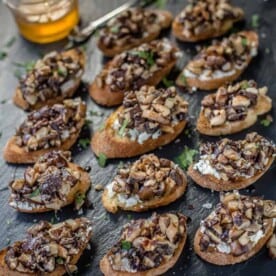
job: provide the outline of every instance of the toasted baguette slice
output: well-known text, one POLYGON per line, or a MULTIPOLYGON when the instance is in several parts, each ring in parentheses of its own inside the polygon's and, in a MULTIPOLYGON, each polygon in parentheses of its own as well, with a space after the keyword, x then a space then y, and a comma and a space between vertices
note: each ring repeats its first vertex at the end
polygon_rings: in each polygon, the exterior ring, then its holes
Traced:
POLYGON ((119 170, 118 173, 113 180, 105 189, 102 195, 102 202, 105 209, 112 213, 116 213, 119 209, 137 212, 141 212, 162 206, 165 206, 173 202, 182 196, 186 190, 187 180, 184 172, 171 161, 164 159, 160 159, 153 154, 143 156, 132 165, 128 165, 119 170), (114 185, 119 185, 122 189, 126 189, 127 186, 131 186, 131 180, 135 180, 140 183, 138 192, 130 194, 125 200, 120 200, 119 195, 124 199, 125 193, 121 192, 117 193, 113 191, 114 185), (155 175, 159 173, 164 176, 157 180, 155 175), (155 182, 151 187, 145 184, 151 182, 155 182), (154 193, 154 189, 158 188, 158 195, 154 193), (147 171, 152 171, 151 175, 146 175, 147 171), (130 200, 134 200, 133 204, 129 204, 130 200), (160 192, 164 194, 160 196, 160 192), (126 176, 126 171, 128 172, 126 176))
MULTIPOLYGON (((216 144, 212 144, 217 151, 216 155, 213 157, 222 167, 221 171, 216 170, 207 159, 202 159, 201 155, 199 161, 189 166, 188 170, 188 174, 193 180, 197 184, 204 188, 217 191, 222 191, 239 190, 247 187, 251 185, 264 175, 274 162, 275 145, 274 145, 264 138, 254 133, 249 133, 245 139, 237 142, 230 140, 230 143, 227 143, 227 139, 224 139, 216 144), (266 150, 270 151, 270 155, 265 157, 268 158, 268 163, 260 162, 262 169, 257 168, 259 163, 256 163, 256 169, 254 161, 250 163, 247 161, 253 171, 253 175, 243 176, 242 169, 243 171, 245 165, 238 165, 240 161, 243 164, 247 162, 244 156, 240 156, 241 153, 246 151, 246 144, 249 146, 255 144, 257 148, 259 147, 259 152, 266 150), (225 173, 227 169, 232 168, 236 165, 237 166, 234 170, 237 176, 232 178, 228 177, 225 173), (236 143, 245 143, 240 148, 238 145, 237 149, 240 153, 230 152, 228 149, 236 143), (206 172, 202 173, 197 167, 205 167, 206 172), (230 162, 229 167, 225 160, 229 160, 234 163, 232 167, 230 162), (240 158, 235 160, 231 160, 231 153, 234 158, 240 158), (226 142, 226 146, 221 149, 221 145, 226 142), (256 135, 252 140, 248 137, 256 135), (228 153, 230 158, 226 157, 228 153), (220 163, 220 160, 225 163, 220 163)), ((202 149, 208 146, 207 145, 202 145, 202 149)), ((253 153, 254 149, 249 153, 253 153)))
MULTIPOLYGON (((143 271, 131 271, 131 272, 119 270, 115 270, 112 266, 108 258, 112 252, 110 251, 106 254, 100 262, 100 269, 105 276, 113 275, 111 276, 129 276, 133 275, 142 276, 148 276, 163 275, 167 271, 174 266, 181 254, 185 245, 187 237, 186 223, 184 222, 183 228, 184 228, 179 241, 177 247, 174 252, 173 256, 165 261, 163 260, 159 266, 143 271)), ((138 227, 142 228, 144 227, 140 225, 146 220, 138 220, 136 221, 132 221, 129 226, 126 226, 126 228, 135 227, 135 224, 140 223, 138 227)), ((153 218, 158 218, 162 216, 164 217, 173 215, 176 216, 175 214, 165 213, 166 214, 160 215, 154 214, 149 220, 153 218)), ((122 242, 124 239, 132 242, 132 238, 125 234, 125 237, 122 236, 119 242, 122 242)), ((185 221, 187 219, 183 215, 177 214, 178 218, 185 221)), ((133 240, 137 237, 136 232, 133 236, 133 240)), ((166 228, 162 228, 162 231, 166 232, 166 228)), ((149 229, 146 226, 145 229, 149 229)), ((126 233, 126 229, 123 233, 126 233)), ((139 239, 139 234, 138 237, 136 240, 139 239)), ((160 237, 159 240, 160 242, 160 237)))
MULTIPOLYGON (((247 42, 250 47, 251 51, 247 56, 246 54, 246 59, 242 67, 235 67, 229 72, 224 72, 218 69, 215 76, 207 77, 201 73, 197 75, 188 70, 188 68, 192 63, 199 62, 195 59, 189 62, 177 79, 176 83, 180 86, 184 86, 192 88, 197 88, 201 90, 211 90, 216 89, 225 84, 231 82, 235 81, 244 71, 247 67, 256 53, 258 46, 258 36, 256 32, 250 31, 244 31, 230 36, 229 38, 232 38, 237 35, 243 37, 247 42)), ((199 53, 199 55, 212 50, 216 48, 218 49, 222 44, 217 44, 208 47, 199 53)))
MULTIPOLYGON (((77 196, 80 195, 85 196, 91 185, 91 181, 88 173, 81 167, 69 161, 65 156, 66 153, 58 152, 51 152, 41 157, 45 160, 36 163, 33 169, 33 177, 37 174, 36 170, 43 170, 39 172, 40 175, 45 172, 46 169, 50 167, 58 165, 59 167, 57 168, 65 168, 68 172, 68 168, 73 174, 79 173, 77 183, 70 187, 70 190, 61 204, 54 203, 49 202, 49 206, 50 205, 54 205, 50 207, 43 203, 39 203, 34 197, 28 199, 25 197, 18 199, 16 198, 16 194, 12 189, 12 194, 9 200, 9 205, 14 208, 20 212, 27 213, 41 213, 60 209, 75 202, 77 196), (66 162, 66 165, 61 167, 61 162, 66 162), (44 170, 44 165, 46 167, 44 170), (58 164, 58 160, 60 163, 58 164)), ((16 181, 24 181, 24 185, 26 185, 26 179, 15 180, 11 185, 13 187, 16 183, 16 181)), ((46 184, 51 187, 52 183, 50 182, 46 184)), ((25 170, 25 175, 27 175, 29 171, 25 170)), ((40 188, 39 183, 36 189, 40 188)), ((56 188, 53 185, 52 189, 56 188)), ((70 177, 74 177, 71 174, 70 177)), ((42 175, 45 176, 45 174, 42 175)))
MULTIPOLYGON (((242 9, 231 5, 230 3, 225 3, 225 1, 214 1, 214 4, 210 3, 210 2, 206 4, 206 1, 198 1, 191 7, 190 5, 183 10, 175 19, 173 22, 172 28, 174 36, 178 39, 185 42, 196 42, 204 40, 221 36, 231 29, 234 23, 239 21, 243 19, 244 13, 242 9), (188 29, 185 24, 181 22, 182 16, 184 13, 186 18, 190 16, 198 18, 201 16, 204 21, 200 21, 200 24, 192 27, 188 29), (214 17, 214 13, 219 11, 223 14, 223 18, 216 18, 216 21, 210 21, 203 16, 214 17), (207 23, 209 27, 204 27, 205 23, 207 23), (232 16, 233 17, 229 18, 229 11, 232 16), (199 29, 195 32, 195 28, 199 29), (201 13, 198 11, 202 11, 201 13)), ((194 22, 187 22, 187 18, 183 21, 190 25, 194 22)))
MULTIPOLYGON (((197 130, 201 133, 206 135, 215 136, 225 135, 232 134, 236 133, 248 128, 256 123, 259 115, 262 115, 270 111, 272 107, 272 102, 271 98, 266 95, 267 91, 267 87, 263 87, 258 90, 254 89, 257 93, 257 102, 253 105, 248 107, 244 106, 247 110, 247 113, 244 119, 234 121, 230 121, 226 119, 224 123, 215 125, 217 124, 212 125, 209 119, 205 115, 204 108, 201 108, 201 112, 197 121, 197 130)), ((220 96, 221 89, 224 90, 224 88, 220 88, 215 94, 209 95, 205 97, 203 101, 208 98, 215 98, 220 96)), ((229 92, 229 96, 234 94, 229 92)), ((230 86, 230 88, 235 87, 236 86, 230 86)), ((238 89, 238 93, 242 89, 238 89)), ((247 100, 246 96, 244 99, 247 100)), ((224 110, 224 107, 221 108, 224 110)), ((241 103, 242 107, 242 101, 241 103)))
MULTIPOLYGON (((120 43, 120 46, 116 43, 110 47, 108 47, 103 43, 102 39, 104 39, 112 32, 111 28, 115 28, 114 23, 111 27, 105 27, 100 34, 100 38, 98 41, 98 46, 105 56, 112 57, 123 52, 145 43, 149 42, 157 38, 162 30, 168 28, 171 24, 173 17, 171 13, 167 11, 159 10, 146 10, 146 12, 151 12, 159 17, 159 24, 154 23, 155 25, 153 29, 149 24, 147 30, 141 30, 145 35, 141 38, 132 38, 129 42, 129 38, 125 43, 120 43)), ((129 12, 137 13, 137 9, 132 9, 125 12, 122 16, 129 12)), ((138 11, 142 11, 144 10, 138 9, 138 11)))
MULTIPOLYGON (((84 71, 85 63, 85 57, 83 52, 79 49, 74 49, 59 53, 64 58, 70 57, 74 60, 77 60, 80 66, 80 69, 75 77, 74 75, 65 81, 67 82, 63 82, 60 89, 62 89, 61 94, 52 98, 47 98, 44 100, 36 100, 35 104, 31 104, 25 99, 19 84, 19 86, 16 89, 15 93, 13 97, 13 101, 15 105, 25 110, 36 110, 46 105, 50 106, 57 103, 62 103, 65 98, 71 98, 75 93, 80 84, 82 75, 84 71)), ((35 91, 34 94, 39 94, 40 91, 35 91)), ((34 68, 27 76, 33 73, 34 68)), ((45 58, 46 60, 48 55, 47 54, 45 58)), ((36 63, 41 62, 41 59, 36 63)), ((50 53, 50 55, 54 53, 50 53)))
POLYGON ((80 102, 80 107, 82 110, 82 117, 79 118, 79 126, 76 132, 70 135, 70 137, 63 141, 60 146, 55 146, 47 148, 32 151, 28 151, 25 147, 18 146, 17 142, 17 138, 18 137, 14 136, 10 138, 5 146, 3 156, 6 161, 10 163, 25 164, 30 164, 34 163, 38 160, 40 156, 50 151, 55 150, 60 150, 65 151, 70 149, 74 144, 77 140, 83 126, 85 122, 86 110, 86 106, 84 102, 80 102))
MULTIPOLYGON (((8 250, 8 248, 5 248, 0 251, 0 276, 24 276, 28 275, 37 276, 43 275, 52 276, 60 276, 64 275, 69 272, 65 265, 60 264, 56 264, 55 270, 51 272, 43 272, 25 273, 10 269, 5 260, 8 250)), ((91 226, 88 230, 88 234, 85 238, 85 242, 80 248, 80 250, 78 254, 73 255, 69 264, 74 266, 76 265, 88 244, 92 236, 91 226)), ((77 223, 80 223, 85 218, 80 218, 73 220, 77 223)), ((52 225, 55 226, 64 223, 68 222, 67 221, 57 224, 52 225)))
MULTIPOLYGON (((167 75, 168 75, 176 63, 178 50, 172 43, 165 39, 153 41, 147 44, 143 44, 140 46, 134 49, 117 56, 114 59, 107 63, 103 69, 90 86, 89 91, 91 98, 98 104, 105 106, 116 106, 122 103, 124 97, 124 93, 130 90, 135 89, 139 89, 142 85, 146 85, 155 86, 167 75), (160 65, 158 69, 153 72, 149 71, 151 67, 146 68, 139 67, 143 72, 147 72, 149 76, 141 78, 142 73, 139 73, 139 75, 133 75, 133 72, 137 65, 137 64, 127 61, 128 68, 132 68, 129 74, 132 74, 132 81, 128 83, 124 80, 124 89, 112 88, 112 83, 107 85, 106 80, 108 75, 115 70, 121 70, 122 65, 120 60, 125 54, 129 56, 135 52, 139 53, 148 51, 142 49, 156 49, 156 47, 164 47, 165 51, 159 51, 158 54, 161 54, 166 51, 170 53, 170 57, 164 65, 160 65), (141 84, 138 83, 137 78, 140 82, 142 80, 141 84)), ((147 57, 139 57, 142 62, 148 63, 147 57)), ((114 81, 118 81, 117 77, 114 81)), ((155 60, 151 62, 156 62, 155 60)))

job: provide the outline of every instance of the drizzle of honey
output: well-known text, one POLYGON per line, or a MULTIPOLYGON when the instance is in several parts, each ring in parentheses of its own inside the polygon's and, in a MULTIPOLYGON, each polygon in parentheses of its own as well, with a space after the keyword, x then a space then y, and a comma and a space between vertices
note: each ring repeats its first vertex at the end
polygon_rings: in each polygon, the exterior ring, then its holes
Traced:
POLYGON ((51 9, 44 13, 35 14, 35 11, 31 14, 28 9, 33 8, 25 6, 21 7, 22 12, 18 13, 15 17, 20 33, 28 40, 34 42, 43 44, 57 41, 67 37, 70 32, 79 21, 79 17, 78 2, 74 1, 69 5, 60 5, 63 0, 55 7, 51 7, 51 9))

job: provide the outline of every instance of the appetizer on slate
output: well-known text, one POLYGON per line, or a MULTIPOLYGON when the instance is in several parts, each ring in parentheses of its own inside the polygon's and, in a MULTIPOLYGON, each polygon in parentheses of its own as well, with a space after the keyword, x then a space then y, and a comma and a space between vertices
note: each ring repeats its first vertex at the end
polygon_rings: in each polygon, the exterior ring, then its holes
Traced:
POLYGON ((98 46, 103 53, 107 56, 113 56, 122 52, 130 49, 140 45, 143 43, 148 42, 157 38, 162 30, 169 27, 172 21, 172 15, 168 11, 156 10, 150 10, 139 8, 133 8, 123 12, 115 18, 109 21, 105 27, 101 30, 99 35, 98 46))
POLYGON ((226 138, 216 142, 209 142, 201 145, 200 148, 199 160, 188 168, 188 175, 199 185, 205 188, 217 191, 225 191, 244 188, 256 182, 270 167, 274 161, 276 152, 276 146, 271 142, 254 132, 246 135, 245 139, 234 141, 226 138))
POLYGON ((52 224, 46 221, 42 221, 27 230, 27 237, 21 241, 17 241, 12 245, 0 251, 0 275, 4 276, 44 275, 53 276, 71 275, 78 270, 76 265, 84 250, 88 245, 92 235, 92 231, 91 222, 85 218, 79 218, 74 220, 70 219, 57 224, 52 224))
POLYGON ((96 103, 107 106, 113 106, 121 104, 124 96, 124 92, 131 90, 137 90, 144 85, 149 85, 156 86, 171 70, 177 62, 177 58, 180 54, 179 50, 169 41, 166 39, 161 40, 156 40, 142 45, 134 49, 116 56, 108 63, 96 78, 90 87, 90 95, 96 103))
POLYGON ((267 91, 267 87, 258 88, 255 81, 249 80, 251 81, 244 81, 231 85, 220 87, 216 93, 205 96, 201 103, 201 111, 197 123, 197 130, 201 133, 206 135, 217 136, 231 134, 238 132, 251 126, 257 121, 258 116, 267 113, 272 107, 272 100, 266 95, 267 91))
POLYGON ((221 41, 213 41, 212 45, 200 51, 186 66, 178 78, 176 83, 180 86, 184 86, 206 90, 216 89, 228 82, 231 82, 235 80, 239 77, 249 64, 253 57, 257 55, 258 45, 258 34, 252 31, 243 31, 229 36, 221 41))
POLYGON ((176 37, 180 40, 187 42, 195 42, 211 38, 217 37, 222 35, 232 28, 234 23, 243 19, 244 15, 243 10, 230 4, 228 0, 192 0, 188 6, 176 17, 173 23, 173 32, 176 37))
MULTIPOLYGON (((71 156, 71 152, 52 151, 43 155, 42 155, 33 167, 28 167, 25 171, 24 178, 15 180, 10 184, 11 194, 9 202, 9 205, 21 212, 30 213, 45 212, 53 210, 58 210, 65 206, 75 203, 78 196, 84 197, 91 184, 90 178, 87 172, 76 164, 70 162, 71 156)), ((78 210, 82 206, 76 206, 78 210)))
POLYGON ((110 115, 105 124, 102 130, 97 131, 94 135, 91 142, 92 149, 97 156, 103 154, 108 158, 120 158, 136 156, 153 150, 174 140, 183 130, 186 124, 186 116, 188 109, 188 103, 177 94, 175 87, 171 87, 166 89, 158 89, 148 86, 144 86, 139 90, 127 92, 124 99, 123 105, 110 115))
POLYGON ((187 184, 187 180, 185 175, 179 167, 171 161, 163 158, 159 158, 153 154, 143 156, 138 160, 132 164, 128 164, 119 169, 117 174, 111 183, 106 188, 102 196, 103 205, 109 212, 116 213, 119 209, 139 212, 158 207, 167 205, 174 201, 184 194, 187 184))
POLYGON ((187 235, 186 222, 186 217, 179 213, 166 213, 161 215, 153 214, 153 216, 148 219, 140 219, 126 224, 122 232, 120 239, 103 258, 100 263, 100 268, 103 274, 116 276, 123 275, 127 276, 134 275, 144 276, 155 275, 162 275, 168 270, 174 266, 180 255, 185 245, 187 235))
POLYGON ((4 158, 7 162, 14 163, 33 163, 37 161, 42 154, 54 150, 66 150, 70 149, 77 139, 85 121, 86 111, 86 104, 79 98, 72 100, 64 100, 62 104, 56 104, 50 107, 46 106, 36 111, 31 112, 17 130, 16 133, 7 143, 4 150, 4 158))
POLYGON ((194 240, 194 247, 196 254, 206 261, 218 265, 230 265, 242 262, 248 259, 261 250, 273 233, 273 220, 276 216, 276 202, 241 195, 235 191, 232 193, 221 194, 220 202, 215 209, 207 218, 202 221, 199 229, 196 233, 194 240))
POLYGON ((13 99, 15 104, 19 107, 25 110, 34 110, 46 105, 52 105, 57 103, 61 103, 65 99, 73 96, 79 86, 84 71, 85 61, 84 53, 79 48, 59 53, 54 51, 46 55, 41 59, 36 62, 33 69, 27 73, 25 77, 21 79, 16 91, 13 99))

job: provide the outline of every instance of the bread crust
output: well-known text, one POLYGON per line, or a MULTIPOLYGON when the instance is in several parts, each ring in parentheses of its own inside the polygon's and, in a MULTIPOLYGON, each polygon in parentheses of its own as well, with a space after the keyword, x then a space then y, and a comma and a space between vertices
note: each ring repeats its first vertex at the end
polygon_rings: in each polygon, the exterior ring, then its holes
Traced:
MULTIPOLYGON (((81 167, 73 163, 69 162, 68 166, 71 170, 78 171, 79 171, 80 175, 80 179, 76 185, 72 188, 67 196, 66 201, 62 206, 63 207, 64 207, 73 203, 74 203, 76 195, 79 193, 84 194, 88 191, 91 185, 91 182, 89 174, 81 167)), ((38 206, 37 207, 32 209, 32 210, 16 207, 14 207, 17 211, 25 213, 41 213, 51 211, 53 211, 53 209, 39 204, 35 204, 35 201, 31 203, 38 206)), ((9 203, 13 202, 10 197, 9 203)))
POLYGON ((198 255, 204 260, 208 262, 213 264, 222 266, 227 265, 232 265, 238 263, 243 262, 247 260, 253 256, 262 249, 262 248, 266 243, 273 233, 273 219, 266 219, 265 221, 268 223, 264 237, 262 237, 252 249, 246 253, 240 256, 233 256, 230 254, 223 253, 217 252, 204 252, 200 250, 200 239, 202 234, 199 229, 197 231, 195 235, 194 242, 194 249, 197 255, 198 255))
POLYGON ((258 97, 257 104, 249 109, 246 118, 240 121, 236 121, 232 122, 227 121, 224 125, 218 126, 213 127, 208 120, 204 115, 203 111, 201 110, 197 123, 196 127, 199 132, 206 135, 212 136, 216 136, 232 134, 236 133, 248 128, 256 123, 259 115, 262 115, 270 111, 272 107, 272 100, 267 96, 262 94, 258 97))
POLYGON ((179 169, 178 173, 179 172, 181 176, 182 180, 182 184, 176 187, 174 191, 167 195, 165 195, 161 197, 157 197, 151 200, 145 201, 136 205, 129 207, 127 207, 119 202, 115 199, 110 199, 108 195, 108 191, 109 190, 105 189, 102 195, 102 202, 104 207, 108 212, 115 213, 119 211, 121 209, 127 211, 142 212, 150 209, 154 209, 159 207, 161 206, 165 206, 173 202, 179 198, 183 195, 186 189, 187 185, 187 179, 185 175, 182 170, 179 169))
MULTIPOLYGON (((186 82, 185 86, 190 87, 195 87, 201 90, 211 90, 216 89, 225 84, 226 83, 235 81, 244 71, 248 66, 252 59, 253 58, 249 55, 246 62, 246 66, 244 68, 240 69, 236 69, 234 74, 226 76, 219 78, 215 78, 207 80, 201 80, 197 78, 186 77, 186 82)), ((244 31, 239 33, 240 34, 245 36, 249 41, 254 42, 256 43, 256 47, 258 47, 258 36, 256 32, 252 31, 244 31)), ((181 79, 183 73, 182 72, 178 78, 177 77, 176 84, 179 86, 183 86, 183 82, 181 79)), ((184 69, 185 70, 186 66, 184 69)))
POLYGON ((190 165, 188 169, 188 174, 192 179, 195 183, 204 188, 207 188, 211 190, 218 191, 223 191, 238 190, 243 189, 251 185, 257 181, 257 180, 263 176, 273 163, 274 162, 274 158, 270 158, 268 163, 263 171, 249 178, 242 178, 235 181, 227 180, 229 181, 221 180, 223 179, 218 179, 211 175, 203 175, 199 172, 197 170, 193 169, 194 164, 190 165))
MULTIPOLYGON (((13 99, 14 104, 18 107, 23 109, 24 110, 36 110, 46 105, 52 106, 53 105, 58 103, 62 103, 65 98, 61 96, 56 97, 51 99, 47 99, 46 101, 42 102, 38 102, 34 105, 32 106, 24 99, 23 94, 19 86, 18 86, 14 94, 13 99)), ((83 68, 85 65, 85 57, 83 51, 73 49, 62 53, 64 54, 62 55, 75 58, 79 58, 82 66, 83 68)), ((74 85, 69 89, 68 90, 66 94, 69 96, 67 98, 71 98, 75 93, 80 84, 81 80, 81 76, 79 77, 74 79, 74 85)))
POLYGON ((121 106, 114 112, 110 116, 105 123, 104 129, 101 131, 97 131, 92 138, 91 143, 91 147, 93 152, 98 156, 102 153, 108 158, 124 158, 136 156, 153 150, 159 147, 167 144, 174 140, 178 135, 182 132, 186 125, 186 121, 182 121, 173 127, 174 129, 174 133, 169 133, 162 135, 156 139, 150 139, 146 140, 143 144, 140 144, 136 141, 132 141, 126 137, 119 137, 116 133, 112 126, 118 114, 122 111, 123 107, 121 106))
POLYGON ((152 11, 163 16, 165 20, 162 22, 160 31, 153 33, 152 33, 148 36, 144 38, 128 44, 129 45, 117 46, 116 46, 112 48, 108 48, 103 45, 99 39, 98 43, 98 48, 102 51, 104 55, 108 57, 112 57, 123 52, 133 48, 140 45, 141 44, 149 42, 157 38, 160 34, 162 30, 167 28, 171 25, 173 18, 172 14, 170 12, 162 10, 154 10, 152 11))

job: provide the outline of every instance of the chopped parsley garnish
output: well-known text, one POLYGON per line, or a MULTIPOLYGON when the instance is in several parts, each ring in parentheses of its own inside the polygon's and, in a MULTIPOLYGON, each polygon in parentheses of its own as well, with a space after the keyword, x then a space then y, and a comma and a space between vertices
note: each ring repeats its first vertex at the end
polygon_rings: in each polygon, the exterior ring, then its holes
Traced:
POLYGON ((99 128, 98 130, 101 131, 103 131, 105 127, 105 123, 102 123, 99 128))
POLYGON ((130 221, 132 219, 132 215, 130 214, 128 214, 127 217, 130 221))
POLYGON ((90 144, 90 139, 86 138, 81 138, 83 139, 79 139, 78 144, 78 145, 84 149, 86 149, 90 144))
POLYGON ((88 126, 92 123, 92 120, 88 119, 85 120, 85 125, 88 126))
POLYGON ((56 263, 62 265, 60 264, 64 264, 64 259, 60 257, 56 258, 56 263))
POLYGON ((188 148, 186 145, 183 151, 179 156, 175 158, 176 163, 183 169, 186 170, 193 162, 194 157, 198 152, 197 150, 188 148))
POLYGON ((119 26, 112 26, 114 27, 110 27, 112 28, 110 29, 112 33, 116 33, 115 34, 119 32, 120 29, 119 26))
POLYGON ((268 119, 263 119, 262 121, 261 119, 261 123, 260 121, 261 125, 263 125, 265 127, 267 127, 271 125, 272 121, 268 119))
POLYGON ((6 47, 10 48, 14 43, 16 41, 16 37, 13 37, 11 38, 6 42, 5 47, 6 47))
POLYGON ((163 78, 162 83, 168 88, 174 85, 174 82, 172 80, 168 80, 165 76, 165 78, 163 78))
POLYGON ((187 79, 184 73, 182 73, 180 77, 180 80, 182 84, 186 86, 187 84, 187 79))
POLYGON ((258 28, 259 26, 259 15, 257 14, 253 14, 251 20, 251 24, 253 28, 258 28))
POLYGON ((125 250, 129 250, 132 246, 132 243, 128 241, 124 240, 122 240, 121 243, 121 248, 125 250))
POLYGON ((242 38, 242 42, 241 40, 242 46, 246 47, 247 45, 247 39, 246 38, 242 38))
POLYGON ((107 158, 105 154, 104 153, 100 153, 97 159, 98 161, 99 166, 101 167, 105 167, 106 166, 107 158))
POLYGON ((153 52, 149 51, 151 52, 147 51, 133 51, 132 53, 135 55, 139 56, 141 58, 145 59, 147 63, 149 66, 153 66, 155 63, 154 56, 153 52))
POLYGON ((58 75, 65 77, 67 76, 67 72, 66 68, 57 67, 59 68, 57 69, 58 75))
POLYGON ((82 206, 85 200, 86 196, 84 193, 78 193, 75 197, 75 205, 78 206, 82 206))
POLYGON ((17 62, 13 62, 14 65, 18 67, 23 68, 27 73, 34 69, 36 62, 37 61, 32 60, 30 61, 28 61, 24 63, 17 62))
POLYGON ((241 85, 242 90, 243 89, 247 89, 249 86, 247 81, 244 81, 241 85))
POLYGON ((165 8, 167 4, 167 0, 154 0, 156 1, 156 5, 155 3, 156 7, 157 7, 161 9, 165 8))
POLYGON ((37 196, 40 195, 40 189, 38 188, 36 189, 30 194, 29 198, 32 198, 37 196))
POLYGON ((89 112, 90 116, 102 116, 103 114, 97 111, 94 111, 90 110, 89 112))
POLYGON ((118 134, 120 137, 124 136, 126 128, 129 122, 129 121, 126 117, 126 120, 125 118, 121 127, 118 132, 118 134))
POLYGON ((7 52, 3 51, 0 51, 0 61, 5 59, 7 56, 7 52))

